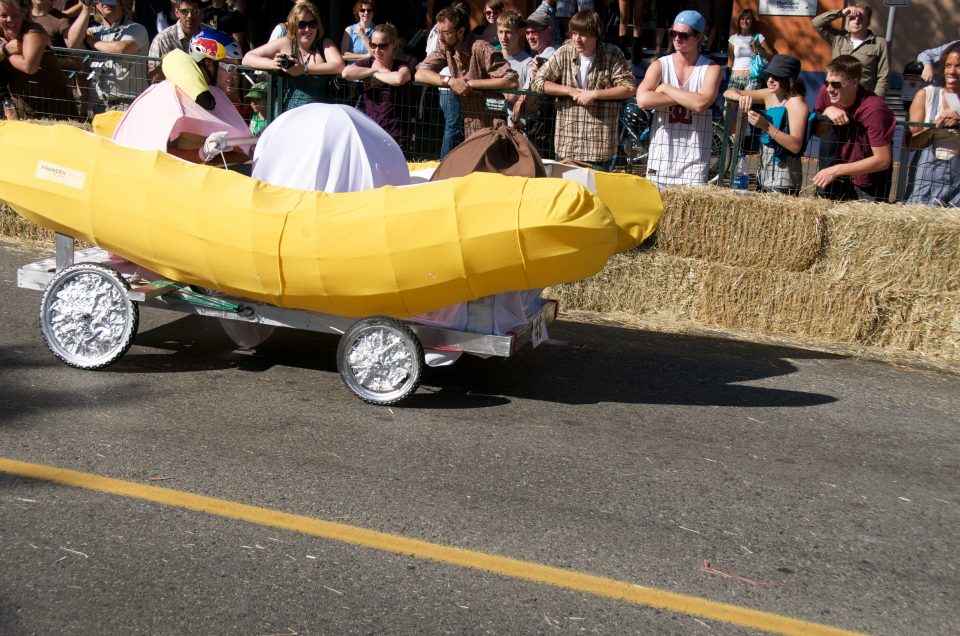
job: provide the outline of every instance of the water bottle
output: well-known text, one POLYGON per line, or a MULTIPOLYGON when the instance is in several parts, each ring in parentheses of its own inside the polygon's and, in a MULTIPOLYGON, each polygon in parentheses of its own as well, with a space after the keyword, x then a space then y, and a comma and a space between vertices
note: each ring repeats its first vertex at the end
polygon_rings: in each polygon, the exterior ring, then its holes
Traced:
POLYGON ((14 103, 10 97, 5 97, 2 101, 5 118, 8 120, 16 120, 17 116, 16 109, 14 103))
POLYGON ((732 183, 733 189, 738 190, 747 191, 749 184, 749 175, 747 167, 746 153, 741 152, 735 167, 734 177, 732 183))

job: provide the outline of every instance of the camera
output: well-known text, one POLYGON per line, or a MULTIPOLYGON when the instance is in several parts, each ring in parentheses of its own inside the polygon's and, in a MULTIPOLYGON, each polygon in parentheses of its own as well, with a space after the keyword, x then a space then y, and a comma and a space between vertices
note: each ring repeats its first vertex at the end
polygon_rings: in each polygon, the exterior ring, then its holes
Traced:
POLYGON ((538 67, 542 67, 547 61, 547 58, 545 58, 541 56, 537 56, 535 59, 538 65, 538 67))
POLYGON ((81 0, 81 3, 89 7, 93 6, 95 0, 81 0))
POLYGON ((278 62, 280 68, 284 69, 288 69, 292 67, 296 62, 288 55, 283 54, 280 58, 278 62))

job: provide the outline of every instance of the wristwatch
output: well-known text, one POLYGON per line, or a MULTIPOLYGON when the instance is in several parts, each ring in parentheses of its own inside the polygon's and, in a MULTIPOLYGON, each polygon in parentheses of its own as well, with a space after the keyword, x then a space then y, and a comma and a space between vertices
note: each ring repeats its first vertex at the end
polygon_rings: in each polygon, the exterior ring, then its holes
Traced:
POLYGON ((8 58, 9 54, 7 50, 7 44, 5 41, 2 43, 0 43, 0 50, 3 54, 4 58, 8 58))

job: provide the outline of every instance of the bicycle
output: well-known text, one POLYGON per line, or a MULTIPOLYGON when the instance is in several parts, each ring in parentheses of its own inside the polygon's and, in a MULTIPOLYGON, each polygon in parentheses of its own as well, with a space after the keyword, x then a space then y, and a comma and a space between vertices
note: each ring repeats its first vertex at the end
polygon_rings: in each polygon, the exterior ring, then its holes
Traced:
MULTIPOLYGON (((650 135, 654 110, 641 109, 634 101, 627 101, 622 108, 618 119, 619 135, 618 155, 613 160, 611 170, 617 167, 625 168, 628 173, 645 174, 649 152, 650 135)), ((710 161, 708 169, 708 184, 719 184, 721 174, 727 173, 731 163, 730 152, 726 155, 724 169, 721 171, 720 160, 721 150, 724 144, 724 125, 722 117, 715 109, 710 109, 713 117, 710 161)), ((731 147, 732 134, 727 136, 727 148, 731 147)))

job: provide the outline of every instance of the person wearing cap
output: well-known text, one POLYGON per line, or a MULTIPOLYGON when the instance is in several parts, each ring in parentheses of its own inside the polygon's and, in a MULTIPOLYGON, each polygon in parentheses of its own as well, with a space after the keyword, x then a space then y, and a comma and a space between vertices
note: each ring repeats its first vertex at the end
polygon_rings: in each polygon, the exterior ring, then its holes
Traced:
MULTIPOLYGON (((554 133, 555 111, 552 101, 545 101, 536 95, 523 95, 517 100, 516 115, 524 117, 527 136, 542 153, 552 153, 554 133)), ((530 80, 531 84, 540 67, 553 56, 556 50, 553 44, 555 31, 549 15, 539 8, 526 19, 524 31, 532 57, 530 64, 530 80)), ((552 22, 557 23, 554 15, 552 22)))
POLYGON ((825 12, 813 18, 813 28, 831 47, 831 57, 836 58, 843 55, 851 55, 861 62, 863 74, 859 81, 861 86, 881 97, 885 96, 889 87, 889 60, 886 40, 873 33, 869 27, 872 16, 872 8, 864 2, 859 2, 838 10, 825 12), (847 29, 837 29, 830 24, 840 17, 847 19, 847 29))
POLYGON ((629 99, 633 94, 635 87, 632 71, 620 48, 603 42, 603 25, 595 11, 581 11, 574 14, 569 23, 570 37, 537 72, 531 84, 531 90, 556 97, 556 116, 554 140, 555 153, 558 157, 592 164, 597 169, 607 170, 617 151, 618 141, 618 120, 622 100, 629 99))
MULTIPOLYGON (((105 53, 139 56, 145 56, 150 46, 145 26, 133 21, 125 5, 118 0, 100 0, 91 6, 82 2, 78 18, 86 24, 93 8, 100 17, 100 24, 87 29, 84 41, 86 48, 105 53)), ((93 85, 97 99, 91 106, 95 112, 124 109, 147 87, 147 69, 145 60, 124 61, 108 58, 95 60, 90 64, 93 85)))
POLYGON ((542 33, 544 28, 550 28, 550 41, 544 44, 551 46, 555 49, 562 45, 564 39, 564 35, 555 8, 558 0, 543 0, 527 20, 528 24, 532 21, 538 25, 542 33))
POLYGON ((726 99, 737 100, 741 112, 745 112, 750 125, 761 133, 760 165, 757 177, 758 190, 798 195, 802 182, 802 167, 801 158, 805 145, 807 121, 809 111, 805 98, 805 86, 799 78, 800 60, 791 56, 779 54, 773 56, 766 67, 766 89, 742 89, 730 88, 723 94, 726 99), (762 102, 766 110, 763 114, 750 110, 754 102, 762 102))
POLYGON ((251 87, 244 98, 250 102, 253 113, 250 120, 249 129, 252 136, 259 136, 267 126, 266 111, 266 102, 268 86, 267 82, 258 82, 251 87))
POLYGON ((892 143, 896 125, 895 117, 883 99, 860 85, 862 68, 858 59, 848 54, 833 59, 826 67, 826 80, 815 105, 815 110, 829 119, 829 124, 819 122, 817 133, 821 135, 821 149, 828 145, 827 152, 821 152, 820 169, 813 178, 819 196, 838 200, 855 199, 877 201, 886 201, 890 191, 892 172, 892 143), (822 136, 828 130, 832 137, 822 136))
POLYGON ((686 10, 678 13, 668 34, 675 48, 674 52, 653 61, 648 68, 636 94, 637 105, 641 108, 654 110, 647 173, 647 178, 661 188, 673 185, 706 185, 711 151, 713 122, 709 110, 717 97, 721 78, 721 68, 699 53, 699 46, 704 39, 705 19, 698 11, 686 10))
MULTIPOLYGON (((547 15, 538 11, 530 15, 524 22, 524 33, 527 43, 533 56, 542 58, 544 61, 552 56, 556 49, 553 36, 554 30, 547 15)), ((538 65, 538 62, 533 63, 538 65)))

